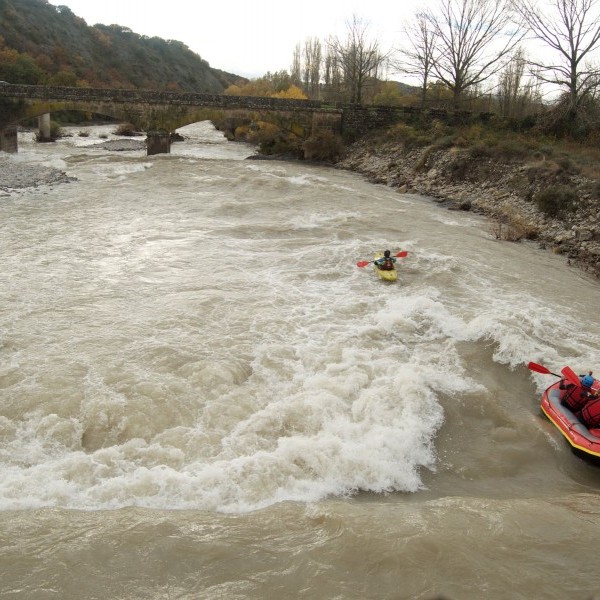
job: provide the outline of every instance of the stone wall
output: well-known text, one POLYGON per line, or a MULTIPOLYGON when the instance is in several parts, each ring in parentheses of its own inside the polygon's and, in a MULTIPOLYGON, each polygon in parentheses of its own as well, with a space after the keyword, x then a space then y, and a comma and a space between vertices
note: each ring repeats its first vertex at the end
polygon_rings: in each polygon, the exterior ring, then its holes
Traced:
POLYGON ((0 85, 0 97, 26 100, 94 102, 165 105, 180 105, 228 108, 241 108, 251 110, 299 110, 306 111, 325 110, 327 106, 323 102, 306 100, 209 94, 186 93, 140 90, 108 89, 64 87, 21 85, 14 85, 0 85))

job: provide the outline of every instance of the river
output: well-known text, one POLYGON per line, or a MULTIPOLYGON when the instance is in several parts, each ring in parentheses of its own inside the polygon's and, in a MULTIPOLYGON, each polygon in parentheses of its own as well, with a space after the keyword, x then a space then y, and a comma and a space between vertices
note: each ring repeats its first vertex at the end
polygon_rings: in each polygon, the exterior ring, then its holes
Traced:
POLYGON ((294 162, 246 160, 253 148, 227 141, 207 122, 180 129, 186 140, 173 145, 171 155, 147 156, 141 151, 110 152, 95 145, 115 127, 97 126, 53 144, 36 144, 23 132, 12 163, 57 167, 76 179, 70 183, 17 191, 0 200, 0 599, 425 599, 589 599, 600 587, 595 551, 600 535, 600 468, 579 459, 539 409, 540 395, 556 378, 528 371, 526 363, 535 360, 557 373, 566 364, 578 372, 600 368, 599 283, 566 263, 566 259, 530 245, 497 241, 483 216, 448 211, 425 197, 401 194, 349 172, 294 162), (409 253, 398 260, 399 278, 394 284, 379 281, 371 268, 355 265, 382 248, 409 253))

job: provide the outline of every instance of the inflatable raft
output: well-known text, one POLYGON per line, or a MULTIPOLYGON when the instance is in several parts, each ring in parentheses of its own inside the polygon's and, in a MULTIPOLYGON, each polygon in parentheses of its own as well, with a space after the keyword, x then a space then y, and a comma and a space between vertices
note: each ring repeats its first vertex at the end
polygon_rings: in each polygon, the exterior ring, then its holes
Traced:
MULTIPOLYGON (((387 270, 379 269, 375 263, 374 266, 375 271, 380 279, 387 281, 397 281, 397 271, 395 268, 391 270, 387 270)), ((376 260, 384 256, 382 252, 377 252, 374 258, 376 260)))
MULTIPOLYGON (((600 429, 589 429, 579 421, 577 417, 566 407, 562 405, 560 401, 562 390, 559 389, 558 381, 545 390, 541 403, 541 409, 546 416, 557 428, 567 440, 578 455, 600 463, 600 429)), ((600 381, 596 380, 592 389, 599 389, 600 381)))

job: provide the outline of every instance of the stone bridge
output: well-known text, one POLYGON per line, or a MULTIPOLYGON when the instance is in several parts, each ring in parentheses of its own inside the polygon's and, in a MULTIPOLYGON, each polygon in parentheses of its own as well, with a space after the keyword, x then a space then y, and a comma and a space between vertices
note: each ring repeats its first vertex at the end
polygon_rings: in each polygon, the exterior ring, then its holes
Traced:
MULTIPOLYGON (((319 102, 303 100, 188 93, 39 86, 0 84, 0 151, 17 152, 16 126, 22 122, 58 111, 75 110, 108 116, 129 123, 147 134, 147 154, 170 152, 170 134, 180 127, 203 120, 221 120, 227 117, 239 117, 248 121, 257 120, 270 121, 282 128, 298 131, 301 136, 307 137, 316 130, 326 128, 340 133, 342 129, 343 109, 319 102)), ((49 119, 39 121, 40 127, 49 126, 49 119)))
MULTIPOLYGON (((170 134, 180 127, 203 120, 219 121, 229 117, 238 118, 247 122, 262 120, 271 122, 284 129, 293 131, 305 139, 317 131, 325 129, 349 137, 357 137, 369 131, 411 118, 422 111, 415 107, 363 106, 352 104, 330 104, 319 101, 275 98, 132 90, 16 85, 0 82, 0 151, 18 152, 17 125, 37 117, 42 138, 50 135, 50 112, 74 110, 103 115, 130 123, 147 134, 147 154, 166 153, 170 151, 170 134)), ((427 117, 443 119, 456 118, 457 112, 452 115, 443 110, 427 110, 427 117)))

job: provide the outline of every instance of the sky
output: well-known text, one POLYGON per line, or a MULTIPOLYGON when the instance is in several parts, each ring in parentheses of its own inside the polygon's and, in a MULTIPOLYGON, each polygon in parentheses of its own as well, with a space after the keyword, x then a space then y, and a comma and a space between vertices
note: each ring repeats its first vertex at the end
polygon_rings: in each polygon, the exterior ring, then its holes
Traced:
MULTIPOLYGON (((74 14, 84 19, 89 26, 99 23, 122 25, 139 34, 181 41, 209 63, 211 67, 249 78, 259 77, 269 72, 285 70, 290 71, 295 47, 310 38, 318 38, 323 44, 330 35, 345 39, 348 23, 355 14, 367 25, 368 38, 379 43, 381 50, 385 52, 401 45, 404 22, 412 17, 417 7, 411 3, 386 0, 306 0, 296 3, 284 0, 49 0, 50 5, 67 5, 74 14)), ((434 0, 422 0, 418 5, 421 9, 434 0)))

